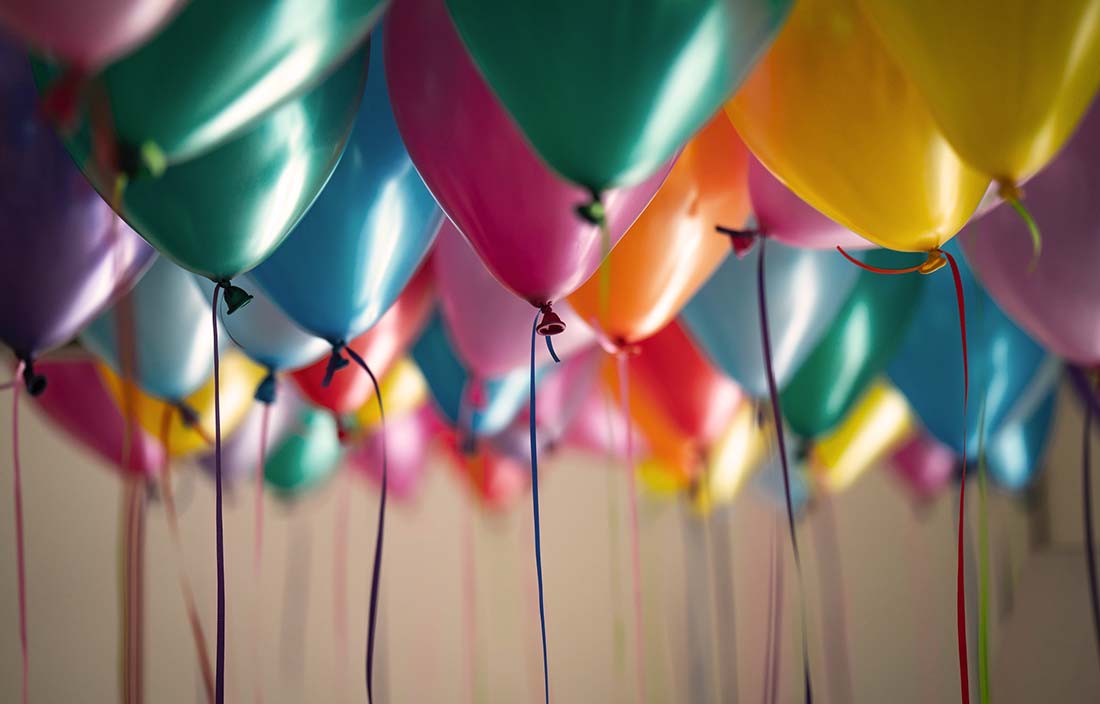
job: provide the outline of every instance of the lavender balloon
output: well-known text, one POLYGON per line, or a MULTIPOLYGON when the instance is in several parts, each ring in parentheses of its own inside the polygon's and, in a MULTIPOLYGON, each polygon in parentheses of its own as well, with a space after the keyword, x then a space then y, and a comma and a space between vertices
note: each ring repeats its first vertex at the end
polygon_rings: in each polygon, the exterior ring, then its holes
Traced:
POLYGON ((0 214, 0 340, 28 364, 24 375, 31 393, 40 393, 46 384, 28 366, 34 357, 69 340, 95 316, 135 283, 153 257, 153 250, 119 220, 81 174, 49 126, 39 119, 36 93, 26 56, 9 44, 0 42, 0 183, 0 214))
MULTIPOLYGON (((268 454, 287 436, 297 422, 298 416, 305 404, 291 384, 284 381, 274 402, 270 404, 254 402, 247 415, 235 432, 223 441, 221 458, 223 480, 231 485, 254 475, 259 464, 263 434, 263 414, 268 412, 266 445, 268 454)), ((215 475, 216 463, 214 453, 210 452, 198 459, 198 466, 213 479, 215 475)))

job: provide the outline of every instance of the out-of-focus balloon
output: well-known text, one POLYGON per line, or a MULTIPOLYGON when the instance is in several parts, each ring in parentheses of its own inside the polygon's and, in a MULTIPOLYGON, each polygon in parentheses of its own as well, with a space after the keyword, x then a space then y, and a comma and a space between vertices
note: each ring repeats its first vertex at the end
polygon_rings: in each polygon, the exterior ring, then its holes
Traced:
POLYGON ((815 249, 834 249, 837 245, 849 249, 865 249, 873 246, 869 241, 857 235, 815 209, 796 195, 769 171, 754 157, 750 156, 748 168, 748 182, 752 211, 756 220, 755 230, 765 236, 791 246, 815 249))
MULTIPOLYGON (((885 370, 909 328, 918 305, 921 286, 926 277, 914 275, 886 275, 862 270, 849 297, 824 336, 790 379, 781 395, 781 405, 785 419, 796 434, 805 437, 816 437, 832 429, 849 413, 874 379, 885 370)), ((865 263, 882 268, 899 268, 914 262, 898 263, 914 256, 881 250, 866 253, 862 258, 865 263)))
MULTIPOLYGON (((959 267, 965 293, 970 394, 969 412, 964 421, 963 412, 964 381, 956 297, 952 277, 940 274, 928 277, 922 287, 919 305, 913 323, 888 371, 892 381, 905 396, 930 433, 958 454, 962 454, 964 432, 967 438, 967 452, 972 459, 977 455, 981 407, 983 403, 987 439, 998 432, 1009 411, 1029 386, 1036 384, 1052 384, 1058 373, 1057 362, 1015 325, 977 283, 965 262, 959 256, 959 267)), ((957 247, 952 242, 946 249, 957 254, 957 247)))
POLYGON ((638 464, 636 471, 638 484, 645 494, 657 499, 668 499, 679 495, 689 487, 691 481, 681 472, 668 467, 658 458, 647 458, 638 464))
POLYGON ((792 0, 637 0, 627 3, 594 3, 578 0, 546 4, 537 0, 446 0, 464 42, 487 80, 540 155, 561 175, 592 190, 639 182, 653 172, 698 130, 730 96, 776 33, 792 4, 792 0))
MULTIPOLYGON (((118 209, 129 224, 157 249, 187 269, 215 281, 226 281, 256 266, 276 248, 321 191, 337 163, 354 120, 367 67, 366 51, 361 49, 313 89, 279 106, 239 134, 197 158, 170 167, 158 177, 136 177, 127 182, 118 209)), ((67 140, 71 155, 107 201, 115 200, 116 179, 110 171, 105 171, 89 158, 92 140, 86 129, 67 140)), ((157 74, 163 67, 150 67, 157 74)))
POLYGON ((961 161, 943 136, 918 91, 892 59, 854 0, 799 0, 775 42, 726 109, 745 142, 761 162, 806 202, 859 235, 890 249, 926 252, 946 242, 962 227, 978 205, 989 181, 961 161))
POLYGON ((1079 364, 1092 365, 1100 363, 1100 277, 1096 276, 1096 263, 1100 259, 1100 155, 1100 103, 1095 103, 1071 141, 1055 160, 1027 185, 1027 203, 1035 219, 1043 225, 1043 254, 1035 261, 1029 239, 1014 235, 1022 226, 1010 205, 1002 204, 969 226, 959 238, 968 261, 981 282, 1005 312, 1052 352, 1079 364))
MULTIPOLYGON (((213 372, 213 335, 211 319, 211 299, 207 297, 192 275, 165 258, 158 258, 130 295, 92 321, 80 336, 81 344, 121 375, 126 342, 120 328, 127 315, 132 315, 133 349, 134 365, 130 376, 142 390, 158 398, 174 401, 182 400, 205 384, 213 372)), ((225 337, 219 335, 219 341, 224 349, 225 337)))
MULTIPOLYGON (((163 439, 163 425, 166 413, 170 418, 167 439, 167 450, 172 457, 188 456, 209 448, 215 433, 214 381, 212 375, 206 384, 177 403, 168 402, 151 397, 129 382, 123 382, 106 364, 98 363, 97 368, 110 394, 118 408, 125 409, 128 395, 133 401, 133 417, 144 430, 158 440, 163 439), (194 415, 194 424, 185 421, 181 406, 194 415)), ((242 354, 230 351, 221 360, 220 375, 221 429, 226 437, 230 436, 247 414, 253 402, 253 391, 265 372, 242 354)))
POLYGON ((39 369, 49 380, 51 392, 38 396, 37 404, 53 424, 94 452, 113 469, 123 469, 128 475, 151 476, 158 473, 164 462, 164 450, 155 437, 135 424, 131 429, 128 448, 126 438, 126 421, 98 374, 94 357, 82 355, 74 358, 61 357, 40 362, 39 369))
MULTIPOLYGON (((84 93, 81 106, 88 115, 83 131, 102 101, 109 110, 109 126, 124 158, 183 162, 247 130, 255 120, 316 83, 353 50, 380 15, 385 3, 377 0, 239 0, 189 0, 175 18, 150 41, 104 70, 84 93)), ((64 3, 87 6, 85 11, 98 14, 103 1, 64 3)), ((42 68, 42 81, 56 78, 61 69, 55 67, 42 68)), ((301 126, 303 133, 314 132, 317 126, 301 126)))
POLYGON ((252 274, 268 294, 287 314, 306 330, 333 343, 350 341, 374 326, 395 301, 424 258, 435 237, 442 215, 411 161, 398 132, 389 103, 383 66, 381 37, 374 38, 370 52, 372 66, 359 112, 345 154, 318 198, 284 243, 252 274))
MULTIPOLYGON (((769 454, 755 475, 753 486, 762 497, 785 515, 787 508, 783 466, 773 444, 769 454)), ((813 495, 813 487, 808 477, 808 472, 804 462, 796 458, 789 457, 788 471, 791 505, 796 516, 801 512, 813 495)))
POLYGON ((1053 424, 1056 403, 1057 389, 1052 389, 1038 405, 1032 408, 1030 414, 1017 417, 1013 415, 1006 419, 1000 430, 988 441, 985 450, 987 466, 990 476, 995 483, 1010 491, 1019 491, 1027 487, 1042 469, 1041 458, 1047 444, 1053 424))
POLYGON ((745 403, 736 412, 729 426, 708 451, 705 468, 696 485, 692 487, 692 505, 696 510, 705 513, 716 507, 731 502, 736 496, 762 460, 767 450, 767 438, 757 419, 757 414, 753 404, 745 403))
MULTIPOLYGON (((387 420, 391 422, 415 411, 423 405, 428 395, 427 382, 416 364, 407 359, 399 359, 380 381, 380 391, 385 404, 387 420)), ((354 412, 354 419, 358 431, 373 431, 380 424, 381 416, 377 398, 372 394, 363 406, 354 412)))
POLYGON ((932 0, 861 0, 868 16, 881 34, 886 46, 923 95, 944 134, 963 159, 983 173, 1010 186, 1040 170, 1066 142, 1100 85, 1100 0, 1061 0, 1040 6, 996 0, 932 0))
MULTIPOLYGON (((487 269, 455 226, 448 220, 442 225, 431 263, 441 303, 441 310, 456 351, 466 367, 479 378, 494 378, 529 364, 530 349, 529 330, 532 318, 531 308, 502 286, 487 269)), ((569 304, 556 305, 555 310, 566 325, 565 331, 555 337, 554 346, 560 358, 567 358, 579 349, 595 342, 593 332, 573 311, 569 304)))
MULTIPOLYGON (((591 197, 584 190, 559 180, 537 157, 487 85, 463 47, 442 0, 402 0, 394 4, 386 20, 386 61, 387 79, 396 120, 414 163, 437 200, 497 279, 519 297, 535 305, 556 301, 573 291, 595 271, 604 253, 599 227, 579 219, 573 208, 591 197), (446 127, 441 129, 440 116, 446 116, 446 127)), ((662 170, 636 187, 607 193, 603 199, 612 246, 618 240, 656 192, 666 172, 662 170)), ((560 46, 553 55, 563 56, 560 46)))
POLYGON ((34 49, 58 57, 83 72, 93 72, 139 45, 160 28, 183 4, 183 0, 76 0, 3 0, 0 4, 0 25, 34 49))
MULTIPOLYGON (((778 386, 781 390, 827 331, 846 301, 858 277, 858 269, 833 251, 811 251, 769 242, 765 266, 769 323, 772 346, 773 365, 778 386)), ((761 343, 757 283, 759 248, 754 248, 744 259, 728 258, 685 307, 681 318, 707 356, 751 395, 759 397, 768 393, 761 343)))
POLYGON ((871 386, 837 428, 832 432, 814 443, 810 455, 809 469, 816 482, 831 492, 840 492, 847 488, 865 471, 875 466, 895 448, 913 433, 915 424, 904 396, 885 381, 880 381, 871 386))
POLYGON ((603 335, 621 345, 645 339, 665 326, 717 268, 730 251, 729 239, 714 232, 716 224, 739 228, 748 216, 747 151, 728 121, 721 113, 709 122, 684 148, 657 194, 597 271, 568 300, 584 320, 595 325, 603 335))
MULTIPOLYGON (((443 418, 462 433, 467 432, 477 436, 495 434, 507 427, 529 398, 529 370, 521 367, 503 376, 485 380, 472 379, 453 350, 440 315, 436 314, 431 318, 423 332, 412 348, 412 357, 427 379, 430 392, 443 418)), ((548 371, 545 366, 536 371, 537 381, 548 371)))
POLYGON ((487 509, 497 511, 509 508, 530 486, 530 471, 529 467, 496 451, 490 443, 480 443, 471 451, 466 451, 461 447, 462 442, 458 435, 452 432, 444 434, 444 445, 451 460, 450 464, 481 505, 487 509))
MULTIPOLYGON (((433 287, 430 270, 422 268, 410 281, 400 296, 374 327, 347 344, 360 355, 378 378, 384 377, 392 365, 406 350, 420 333, 432 309, 433 287)), ((374 392, 370 377, 356 365, 350 365, 333 376, 328 386, 324 385, 328 361, 323 359, 310 366, 292 373, 292 378, 306 397, 315 404, 328 409, 338 415, 352 413, 363 406, 374 392)))
POLYGON ((107 205, 84 180, 49 126, 39 120, 35 90, 25 56, 9 43, 0 41, 0 175, 4 185, 0 192, 0 212, 4 213, 0 230, 0 310, 0 341, 12 348, 18 357, 27 359, 65 343, 120 294, 131 288, 154 254, 129 228, 119 223, 107 205))
POLYGON ((269 455, 264 467, 264 478, 267 485, 285 497, 295 497, 318 485, 333 474, 343 455, 336 420, 329 412, 304 406, 299 412, 288 434, 269 455))
POLYGON ((901 481, 921 498, 930 499, 937 495, 951 482, 959 463, 957 456, 951 449, 924 431, 918 431, 912 435, 893 452, 890 461, 901 481))
POLYGON ((629 419, 624 415, 621 403, 611 397, 610 391, 597 384, 590 387, 561 439, 562 445, 602 456, 608 456, 619 459, 626 457, 628 448, 627 439, 628 422, 632 433, 630 449, 635 457, 647 457, 650 452, 645 440, 634 423, 629 423, 629 419))
MULTIPOLYGON (((444 427, 430 406, 425 404, 392 420, 387 419, 386 431, 387 474, 388 490, 395 498, 408 500, 416 493, 428 463, 428 457, 434 441, 444 427)), ((349 467, 377 485, 381 483, 381 441, 380 428, 374 426, 373 431, 352 447, 347 456, 349 467)))
MULTIPOLYGON (((222 438, 221 468, 223 481, 228 485, 232 485, 255 475, 260 460, 263 434, 263 417, 266 407, 268 414, 266 453, 270 453, 291 430, 305 404, 289 384, 283 384, 276 399, 270 404, 252 403, 245 417, 234 431, 222 438)), ((210 452, 197 456, 197 465, 213 479, 216 474, 216 460, 212 447, 210 452)))

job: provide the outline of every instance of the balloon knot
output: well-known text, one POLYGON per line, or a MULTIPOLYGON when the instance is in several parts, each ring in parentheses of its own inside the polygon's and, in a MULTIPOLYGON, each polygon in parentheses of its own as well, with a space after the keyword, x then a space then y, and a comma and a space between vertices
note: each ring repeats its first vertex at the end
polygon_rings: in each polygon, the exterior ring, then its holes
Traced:
POLYGON ((184 426, 188 428, 193 428, 197 426, 199 422, 199 416, 196 410, 182 400, 174 404, 184 426))
POLYGON ((347 367, 350 363, 348 359, 342 355, 342 351, 346 344, 343 340, 333 343, 333 347, 328 361, 324 377, 322 381, 322 387, 328 387, 335 373, 341 369, 347 367))
POLYGON ((937 249, 930 250, 926 259, 917 269, 918 272, 925 275, 933 273, 944 267, 948 263, 941 249, 937 249))
POLYGON ((22 375, 25 385, 28 392, 31 396, 36 397, 42 394, 45 390, 47 386, 47 381, 46 377, 34 371, 33 361, 28 358, 24 360, 22 375))
POLYGON ((227 314, 230 315, 246 305, 254 298, 243 289, 237 286, 231 284, 230 280, 226 279, 218 282, 218 286, 222 288, 224 292, 224 298, 227 308, 227 314))
POLYGON ((807 439, 803 439, 799 444, 795 452, 795 460, 801 463, 808 460, 813 450, 814 444, 812 440, 807 439))
POLYGON ((75 66, 66 69, 60 77, 44 92, 39 106, 43 115, 57 126, 58 130, 64 135, 68 135, 75 131, 80 113, 79 106, 87 87, 89 75, 86 71, 75 66))
POLYGON ((256 390, 254 397, 256 400, 264 404, 269 405, 275 401, 277 389, 277 381, 273 371, 269 368, 265 376, 261 381, 256 390))
POLYGON ((1023 189, 1014 182, 1007 179, 998 179, 996 183, 998 187, 998 196, 1007 201, 1018 201, 1022 200, 1024 194, 1023 189))
POLYGON ((755 229, 745 230, 739 230, 718 225, 714 227, 718 233, 729 237, 734 254, 738 259, 742 259, 750 252, 758 238, 762 236, 761 232, 755 229))
POLYGON ((538 306, 542 316, 536 328, 539 334, 545 336, 551 336, 560 334, 564 332, 566 328, 565 324, 557 314, 553 311, 551 303, 543 303, 538 306))
POLYGON ((606 220, 606 209, 602 202, 602 196, 600 192, 594 189, 590 189, 590 201, 575 206, 575 211, 580 218, 593 225, 601 226, 605 224, 606 220))

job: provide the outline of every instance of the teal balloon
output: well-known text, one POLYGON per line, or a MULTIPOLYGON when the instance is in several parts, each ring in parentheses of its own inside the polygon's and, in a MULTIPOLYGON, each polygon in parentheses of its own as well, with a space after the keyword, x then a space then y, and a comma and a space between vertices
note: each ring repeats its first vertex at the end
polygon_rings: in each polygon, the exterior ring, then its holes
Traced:
POLYGON ((792 4, 790 0, 536 0, 446 0, 464 43, 486 79, 542 159, 567 179, 596 191, 640 182, 663 164, 712 116, 733 93, 776 34, 792 4))
MULTIPOLYGON (((367 52, 363 48, 311 91, 281 105, 240 135, 195 159, 168 168, 160 177, 143 176, 131 180, 124 190, 120 214, 147 242, 183 267, 215 281, 228 280, 255 267, 278 246, 321 191, 336 166, 352 127, 367 70, 367 52)), ((86 130, 67 144, 77 163, 85 165, 85 173, 104 197, 110 199, 115 184, 106 182, 85 161, 91 141, 86 130)))
POLYGON ((351 340, 372 327, 393 304, 431 247, 443 216, 414 167, 397 130, 388 97, 382 61, 382 40, 377 31, 372 39, 370 72, 361 106, 345 153, 324 191, 284 243, 252 274, 270 298, 304 329, 333 343, 351 340))
MULTIPOLYGON (((213 371, 213 341, 211 301, 197 284, 192 275, 164 258, 158 258, 127 297, 96 318, 79 336, 80 343, 121 376, 122 368, 120 349, 119 308, 125 305, 132 307, 134 357, 133 380, 143 390, 153 396, 170 401, 181 401, 206 383, 213 371)), ((224 347, 225 337, 220 334, 219 341, 224 347)))
MULTIPOLYGON (((847 299, 858 277, 859 269, 833 250, 811 250, 792 247, 768 240, 765 267, 769 328, 772 345, 773 365, 778 386, 781 390, 828 330, 847 299)), ((683 309, 681 318, 710 360, 751 395, 761 397, 769 395, 762 350, 758 301, 757 276, 760 249, 758 244, 742 259, 728 257, 683 309)))
POLYGON ((950 270, 946 268, 926 277, 913 323, 887 371, 894 385, 904 394, 930 434, 962 456, 964 436, 969 459, 977 458, 981 411, 984 404, 986 438, 992 438, 1000 431, 1012 409, 1044 367, 1051 368, 1050 356, 1012 321, 978 283, 953 241, 943 248, 955 256, 959 265, 965 299, 969 366, 970 401, 966 417, 963 410, 964 379, 956 293, 950 270))
POLYGON ((330 413, 315 408, 309 408, 302 411, 296 426, 269 455, 264 465, 264 478, 267 485, 283 495, 300 494, 320 484, 334 473, 342 458, 343 450, 340 442, 337 422, 330 413))
MULTIPOLYGON (((138 159, 153 152, 173 163, 190 159, 245 131, 250 124, 288 99, 307 91, 354 51, 380 16, 386 3, 382 0, 188 0, 176 17, 146 44, 111 65, 93 79, 79 107, 86 120, 91 119, 98 100, 105 96, 115 137, 125 156, 138 159)), ((59 77, 62 68, 39 65, 40 83, 59 77)))
MULTIPOLYGON (((485 380, 474 380, 459 359, 449 338, 441 315, 436 311, 411 350, 412 357, 427 379, 430 393, 438 409, 451 426, 463 427, 476 436, 494 435, 506 429, 528 402, 530 388, 529 369, 521 367, 503 376, 485 380), (475 391, 468 385, 478 383, 481 403, 473 403, 469 397, 475 391)), ((549 372, 547 367, 536 368, 536 384, 549 372)))
MULTIPOLYGON (((809 438, 820 436, 838 424, 892 359, 912 321, 925 277, 917 275, 885 275, 868 271, 860 271, 853 289, 832 324, 786 385, 781 395, 781 406, 785 420, 796 434, 809 438)), ((864 263, 881 268, 902 268, 924 260, 921 256, 914 262, 914 255, 884 250, 874 250, 858 255, 864 263)))
POLYGON ((1006 419, 1000 430, 987 444, 985 450, 986 464, 990 477, 994 483, 1010 491, 1020 491, 1031 484, 1042 467, 1041 460, 1052 430, 1057 394, 1056 389, 1051 389, 1029 413, 1022 417, 1006 419))

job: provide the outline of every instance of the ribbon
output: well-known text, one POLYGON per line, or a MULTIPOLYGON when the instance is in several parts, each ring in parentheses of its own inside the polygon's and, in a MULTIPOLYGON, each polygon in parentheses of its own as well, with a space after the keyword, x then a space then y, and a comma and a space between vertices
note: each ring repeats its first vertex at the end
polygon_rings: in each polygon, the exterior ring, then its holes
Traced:
POLYGON ((629 403, 629 385, 628 352, 620 351, 617 355, 617 362, 622 409, 626 424, 626 464, 630 502, 631 557, 632 561, 632 586, 636 628, 635 633, 635 648, 638 702, 646 702, 646 689, 644 659, 644 640, 642 616, 642 602, 638 505, 638 496, 633 451, 633 431, 629 403))
POLYGON ((224 562, 223 505, 223 481, 221 461, 220 367, 219 354, 217 303, 223 285, 220 281, 214 287, 211 310, 213 335, 213 350, 215 413, 215 483, 216 489, 215 512, 216 548, 217 596, 216 663, 215 668, 215 704, 224 704, 225 668, 225 612, 226 604, 224 562))

